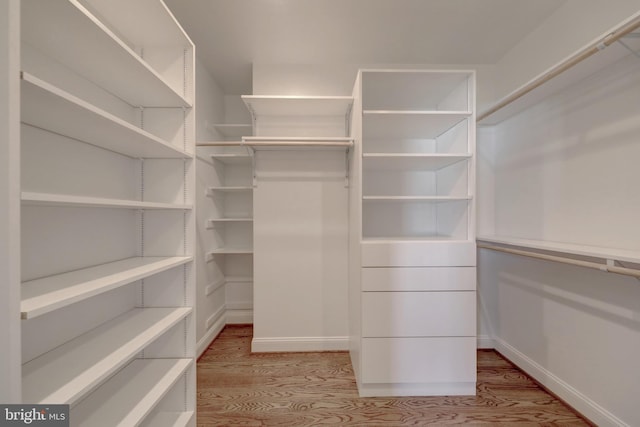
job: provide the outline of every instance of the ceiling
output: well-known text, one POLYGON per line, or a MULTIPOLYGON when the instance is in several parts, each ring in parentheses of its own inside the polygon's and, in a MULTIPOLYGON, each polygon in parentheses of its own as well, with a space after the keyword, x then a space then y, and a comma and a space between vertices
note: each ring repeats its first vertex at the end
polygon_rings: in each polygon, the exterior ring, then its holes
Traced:
POLYGON ((362 64, 494 64, 506 53, 567 0, 512 0, 165 0, 196 45, 198 58, 210 71, 225 94, 251 94, 251 63, 284 64, 334 64, 339 63, 362 64))

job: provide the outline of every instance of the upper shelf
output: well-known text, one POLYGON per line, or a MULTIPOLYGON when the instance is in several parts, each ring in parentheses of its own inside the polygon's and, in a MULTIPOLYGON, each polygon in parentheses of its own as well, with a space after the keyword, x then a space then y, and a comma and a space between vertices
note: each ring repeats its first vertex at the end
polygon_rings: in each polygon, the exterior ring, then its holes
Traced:
POLYGON ((405 138, 432 139, 441 135, 445 132, 464 120, 471 117, 472 113, 467 111, 408 111, 386 110, 365 110, 363 113, 363 131, 364 137, 375 138, 405 138))
POLYGON ((468 160, 472 157, 470 153, 458 153, 454 154, 436 153, 431 154, 411 153, 363 153, 363 168, 367 170, 430 170, 435 171, 462 161, 468 160))
POLYGON ((640 263, 640 251, 591 246, 559 242, 517 238, 500 236, 478 236, 476 240, 480 242, 497 244, 514 247, 535 249, 545 251, 552 252, 610 260, 635 263, 640 263))
MULTIPOLYGON (((76 0, 53 1, 49 0, 25 0, 21 2, 22 24, 22 37, 24 42, 49 55, 133 106, 154 107, 192 107, 192 102, 184 97, 183 88, 173 87, 155 70, 150 66, 111 30, 76 0)), ((127 2, 127 10, 131 5, 127 2)))
POLYGON ((109 150, 128 156, 136 158, 191 158, 192 155, 141 129, 86 102, 54 86, 31 75, 23 72, 21 83, 21 119, 24 123, 44 129, 109 150))
POLYGON ((261 116, 346 116, 349 112, 353 103, 353 97, 345 96, 273 96, 243 95, 242 98, 254 118, 261 116))
POLYGON ((252 155, 248 153, 216 153, 211 155, 211 158, 225 164, 238 165, 245 164, 251 164, 252 159, 252 155))

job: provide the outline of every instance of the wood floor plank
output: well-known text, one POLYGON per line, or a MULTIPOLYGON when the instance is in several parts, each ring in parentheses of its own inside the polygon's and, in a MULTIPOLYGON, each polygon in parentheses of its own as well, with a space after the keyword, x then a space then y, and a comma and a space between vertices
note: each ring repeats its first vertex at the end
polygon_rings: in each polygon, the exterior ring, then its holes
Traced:
POLYGON ((410 426, 465 424, 488 426, 589 426, 586 422, 555 398, 547 393, 530 378, 494 351, 478 351, 478 383, 476 396, 402 397, 359 398, 348 352, 298 353, 271 353, 251 354, 250 349, 252 330, 250 326, 227 326, 198 362, 198 410, 197 425, 202 427, 219 426, 410 426))

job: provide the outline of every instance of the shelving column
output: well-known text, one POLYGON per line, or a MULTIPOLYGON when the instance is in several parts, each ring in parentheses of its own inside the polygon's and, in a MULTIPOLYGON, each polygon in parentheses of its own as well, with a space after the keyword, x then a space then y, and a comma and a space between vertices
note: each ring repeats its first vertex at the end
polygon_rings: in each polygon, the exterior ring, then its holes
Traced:
POLYGON ((362 121, 357 154, 352 161, 358 187, 351 190, 352 206, 360 215, 351 215, 351 244, 360 246, 360 253, 351 252, 351 341, 352 357, 361 396, 475 394, 476 367, 475 292, 475 230, 474 197, 475 190, 474 73, 470 71, 380 70, 361 70, 354 92, 361 99, 354 114, 362 121), (355 198, 361 201, 361 206, 354 206, 355 198))
POLYGON ((69 404, 71 425, 109 426, 114 425, 195 425, 195 324, 194 317, 195 253, 194 76, 194 46, 161 0, 147 0, 131 3, 124 0, 25 0, 21 2, 21 169, 21 290, 19 334, 22 340, 21 396, 24 403, 69 404))

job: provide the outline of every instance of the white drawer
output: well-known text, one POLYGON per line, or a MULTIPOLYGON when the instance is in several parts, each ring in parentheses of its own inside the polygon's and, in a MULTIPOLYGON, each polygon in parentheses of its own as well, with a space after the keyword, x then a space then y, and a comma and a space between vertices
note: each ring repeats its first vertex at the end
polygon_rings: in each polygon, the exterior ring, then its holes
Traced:
POLYGON ((449 266, 468 266, 472 267, 476 266, 476 246, 475 241, 424 241, 364 241, 361 245, 363 267, 394 267, 449 266))
POLYGON ((444 337, 442 338, 363 338, 362 343, 362 356, 361 377, 363 383, 435 383, 476 382, 476 339, 471 337, 444 337))
POLYGON ((453 291, 476 290, 476 267, 383 267, 381 268, 362 268, 362 291, 453 291))
POLYGON ((460 292, 362 292, 362 337, 411 337, 476 336, 476 293, 472 291, 460 292))

